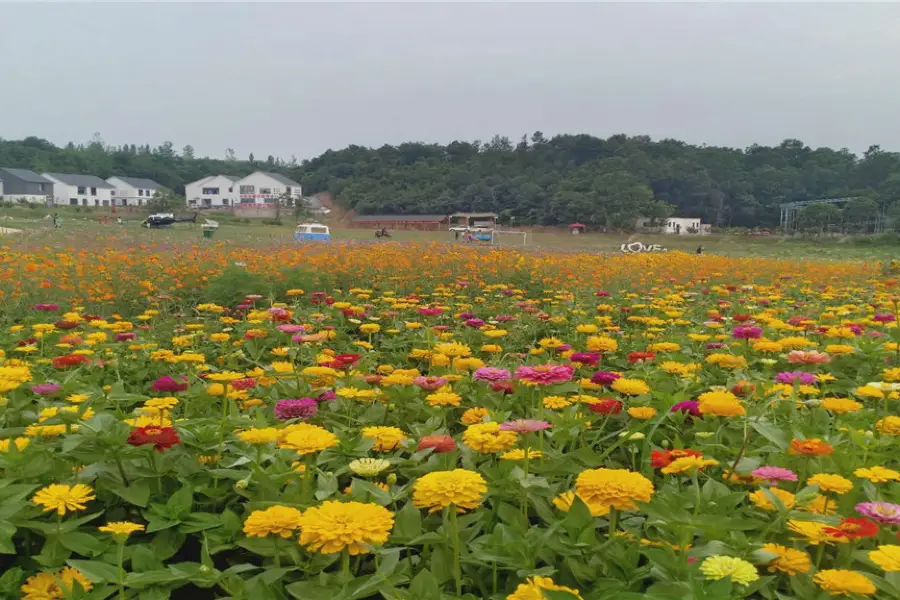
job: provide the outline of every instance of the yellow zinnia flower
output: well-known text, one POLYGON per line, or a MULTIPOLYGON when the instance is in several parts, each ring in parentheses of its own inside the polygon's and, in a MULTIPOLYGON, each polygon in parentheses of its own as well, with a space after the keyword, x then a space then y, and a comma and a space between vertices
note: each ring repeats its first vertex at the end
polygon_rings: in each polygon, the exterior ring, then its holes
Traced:
POLYGON ((505 450, 514 444, 517 439, 517 434, 513 431, 505 431, 500 429, 499 423, 493 422, 479 423, 469 426, 463 434, 462 438, 464 443, 475 451, 482 453, 492 453, 505 450))
POLYGON ((371 546, 379 546, 387 541, 394 523, 394 515, 384 507, 373 503, 327 501, 319 506, 307 509, 300 518, 298 523, 301 529, 300 544, 312 551, 324 554, 329 554, 345 551, 352 556, 371 552, 371 546))
POLYGON ((104 526, 98 527, 99 531, 112 534, 115 536, 126 537, 136 532, 145 531, 145 526, 144 525, 127 521, 121 521, 119 522, 111 522, 104 526))
POLYGON ((868 558, 884 570, 888 572, 893 572, 900 571, 900 546, 896 545, 879 545, 877 549, 868 553, 868 558))
POLYGON ((393 450, 399 446, 403 441, 407 439, 407 435, 400 429, 396 427, 384 426, 371 426, 363 428, 361 434, 363 438, 376 440, 373 446, 373 451, 387 452, 393 450))
POLYGON ((700 570, 708 580, 717 580, 728 577, 736 583, 743 585, 748 585, 759 578, 757 570, 751 563, 739 558, 727 556, 716 555, 706 558, 700 566, 700 570))
POLYGON ((63 516, 69 511, 85 510, 87 502, 95 498, 92 487, 82 484, 76 484, 72 486, 61 484, 51 484, 38 491, 32 498, 33 502, 42 506, 44 512, 56 511, 58 515, 63 516))
POLYGON ((764 552, 777 556, 767 563, 768 571, 773 572, 779 571, 792 576, 795 575, 808 572, 811 566, 810 556, 807 553, 791 548, 772 543, 768 543, 759 548, 764 552))
POLYGON ((808 479, 808 484, 813 485, 817 485, 822 491, 835 493, 841 495, 853 490, 853 483, 849 480, 839 475, 824 473, 820 473, 813 476, 808 479))
POLYGON ((701 413, 705 415, 730 417, 744 415, 746 411, 738 398, 730 392, 720 391, 711 391, 700 395, 698 398, 699 403, 698 408, 701 413))
POLYGON ((265 509, 253 511, 244 522, 243 531, 249 537, 265 537, 269 535, 277 535, 283 538, 289 538, 300 526, 301 511, 295 508, 281 505, 275 505, 265 509))
POLYGON ((875 466, 867 468, 859 468, 854 471, 855 476, 866 479, 874 483, 882 483, 900 480, 900 472, 880 466, 875 466))
POLYGON ((861 573, 849 570, 833 569, 819 571, 814 575, 813 581, 829 594, 834 595, 850 596, 851 594, 860 595, 868 595, 876 593, 876 588, 870 579, 861 573))
POLYGON ((641 474, 624 469, 614 469, 600 468, 583 471, 577 476, 575 493, 582 498, 589 505, 595 503, 608 505, 619 510, 637 510, 636 502, 648 502, 655 491, 652 482, 641 474))
POLYGON ((424 475, 415 481, 413 485, 413 504, 418 508, 428 508, 430 512, 435 512, 451 505, 461 510, 473 509, 480 505, 483 497, 487 490, 487 483, 480 474, 474 471, 463 469, 457 469, 450 471, 435 471, 424 475))
POLYGON ((526 580, 526 583, 519 584, 514 592, 507 596, 506 600, 542 600, 546 597, 542 590, 566 592, 579 600, 582 598, 579 592, 579 590, 555 584, 551 578, 538 576, 526 580))

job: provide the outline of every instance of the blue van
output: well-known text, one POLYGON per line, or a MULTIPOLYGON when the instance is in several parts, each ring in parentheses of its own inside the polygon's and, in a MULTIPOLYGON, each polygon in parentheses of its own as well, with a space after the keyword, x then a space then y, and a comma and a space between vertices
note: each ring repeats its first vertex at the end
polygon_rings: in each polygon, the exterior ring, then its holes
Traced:
POLYGON ((316 223, 305 223, 297 226, 294 235, 295 240, 300 241, 326 241, 330 240, 330 231, 328 226, 316 223))

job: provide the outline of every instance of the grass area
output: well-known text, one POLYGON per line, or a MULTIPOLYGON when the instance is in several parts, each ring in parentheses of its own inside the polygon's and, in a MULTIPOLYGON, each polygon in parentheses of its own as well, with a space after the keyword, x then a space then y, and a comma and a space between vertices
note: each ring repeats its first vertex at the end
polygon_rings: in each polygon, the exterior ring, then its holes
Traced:
MULTIPOLYGON (((638 241, 648 245, 657 244, 665 248, 693 253, 701 243, 707 253, 739 257, 763 257, 797 259, 813 258, 828 260, 882 260, 895 257, 897 246, 876 239, 866 244, 855 238, 804 239, 775 236, 758 237, 720 234, 702 237, 634 234, 612 234, 590 233, 574 236, 564 232, 541 231, 528 234, 528 248, 561 252, 584 252, 618 254, 623 243, 638 241)), ((0 208, 0 226, 24 230, 22 234, 7 237, 4 242, 16 245, 59 243, 64 246, 80 246, 86 238, 115 238, 123 244, 170 244, 202 240, 199 226, 179 224, 167 229, 149 230, 139 227, 142 213, 122 215, 125 221, 121 226, 107 213, 61 207, 58 212, 62 221, 62 228, 54 231, 48 211, 16 207, 0 208), (108 224, 99 221, 104 215, 112 218, 108 224)), ((293 243, 293 224, 267 225, 258 220, 247 223, 211 213, 208 217, 221 223, 214 240, 252 246, 293 243)), ((401 231, 392 231, 392 241, 407 242, 444 242, 450 244, 462 244, 448 232, 401 231)), ((332 226, 332 238, 337 241, 377 242, 373 230, 341 228, 332 226)), ((504 236, 501 242, 507 247, 522 248, 522 239, 517 236, 504 236)))

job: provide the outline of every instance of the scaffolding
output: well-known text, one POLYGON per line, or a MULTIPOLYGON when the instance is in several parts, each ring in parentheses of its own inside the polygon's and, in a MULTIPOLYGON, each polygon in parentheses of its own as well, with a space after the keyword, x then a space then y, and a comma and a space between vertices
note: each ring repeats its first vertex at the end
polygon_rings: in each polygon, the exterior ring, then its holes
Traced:
POLYGON ((783 232, 788 233, 794 231, 797 225, 797 217, 800 211, 807 206, 818 204, 843 204, 857 199, 860 197, 838 197, 789 202, 780 205, 781 213, 780 226, 783 232))

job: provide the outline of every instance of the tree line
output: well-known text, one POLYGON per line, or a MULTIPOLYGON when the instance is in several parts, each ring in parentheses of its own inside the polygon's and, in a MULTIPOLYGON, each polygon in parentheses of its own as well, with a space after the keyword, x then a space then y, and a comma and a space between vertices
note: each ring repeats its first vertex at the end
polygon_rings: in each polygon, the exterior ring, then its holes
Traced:
POLYGON ((872 146, 860 157, 846 149, 812 148, 793 138, 774 146, 753 145, 744 149, 690 144, 671 139, 655 141, 646 136, 615 135, 605 139, 583 134, 546 137, 539 131, 515 143, 499 135, 488 141, 455 141, 445 145, 414 142, 370 148, 355 145, 339 150, 330 150, 311 160, 248 157, 240 160, 230 148, 222 159, 197 157, 190 145, 178 151, 170 144, 109 146, 97 136, 89 144, 57 146, 43 139, 0 140, 0 166, 25 168, 40 172, 63 172, 148 177, 182 195, 186 183, 211 174, 242 176, 257 170, 277 171, 303 184, 306 195, 328 190, 342 206, 362 214, 444 214, 460 211, 499 212, 502 221, 518 224, 564 225, 577 221, 605 228, 629 228, 637 216, 664 218, 671 215, 700 218, 718 227, 771 227, 779 225, 779 203, 830 197, 857 197, 844 208, 808 209, 806 221, 831 220, 880 212, 900 215, 900 154, 872 146))

